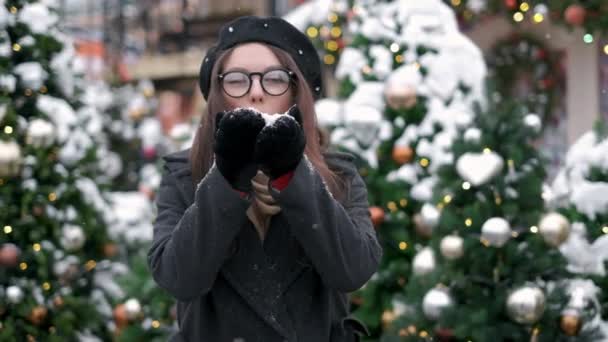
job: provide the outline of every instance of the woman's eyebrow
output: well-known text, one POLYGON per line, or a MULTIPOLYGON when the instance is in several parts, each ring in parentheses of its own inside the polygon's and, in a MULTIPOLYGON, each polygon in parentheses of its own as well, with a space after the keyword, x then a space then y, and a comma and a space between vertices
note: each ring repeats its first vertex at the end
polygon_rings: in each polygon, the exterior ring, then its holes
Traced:
MULTIPOLYGON (((248 73, 253 72, 245 68, 237 67, 233 67, 235 68, 231 68, 224 71, 222 72, 224 73, 236 71, 248 73)), ((281 69, 285 69, 285 67, 281 65, 274 65, 272 66, 266 67, 266 68, 262 70, 262 72, 266 72, 272 70, 281 69)))

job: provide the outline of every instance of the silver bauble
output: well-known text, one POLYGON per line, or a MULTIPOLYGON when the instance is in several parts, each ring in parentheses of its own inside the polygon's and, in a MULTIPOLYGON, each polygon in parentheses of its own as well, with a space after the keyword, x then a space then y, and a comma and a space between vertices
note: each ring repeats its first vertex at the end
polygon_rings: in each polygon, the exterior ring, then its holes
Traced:
POLYGON ((545 296, 541 289, 535 286, 523 286, 513 291, 509 296, 508 295, 506 306, 509 317, 516 322, 522 324, 532 324, 538 321, 543 315, 545 307, 545 296))
POLYGON ((512 233, 510 227, 509 223, 504 219, 499 217, 495 217, 487 220, 483 225, 481 231, 481 236, 482 242, 484 242, 491 246, 498 247, 502 247, 510 238, 512 233))
POLYGON ((553 247, 556 247, 562 244, 568 237, 570 233, 570 223, 567 218, 560 214, 556 212, 552 212, 544 216, 541 220, 539 224, 539 232, 543 238, 546 243, 553 247))
POLYGON ((20 171, 23 159, 20 147, 16 142, 12 141, 5 142, 0 140, 0 177, 12 177, 18 175, 20 171))
POLYGON ((538 133, 540 132, 542 127, 542 123, 540 117, 534 113, 530 113, 524 117, 524 124, 532 129, 534 133, 538 133))
POLYGON ((446 259, 453 260, 457 259, 463 256, 464 252, 464 248, 463 247, 464 241, 462 237, 455 235, 449 235, 444 237, 441 241, 440 245, 440 249, 441 253, 446 259))
POLYGON ((83 231, 81 227, 74 225, 65 225, 62 230, 61 244, 66 250, 70 251, 74 251, 80 249, 85 244, 86 238, 83 231))
POLYGON ((16 304, 20 303, 22 301, 23 297, 24 296, 23 291, 20 287, 16 286, 9 286, 6 291, 6 295, 9 303, 16 304))
POLYGON ((447 290, 442 288, 433 288, 424 296, 422 306, 423 312, 428 319, 433 320, 437 320, 445 309, 452 306, 453 302, 447 290))
POLYGON ((45 120, 41 119, 33 119, 29 124, 27 129, 26 142, 27 144, 37 148, 46 147, 52 145, 55 139, 55 127, 49 122, 45 120))
POLYGON ((414 275, 419 275, 417 276, 424 275, 430 273, 436 269, 436 264, 435 257, 431 248, 427 247, 418 252, 414 258, 412 263, 414 275))
POLYGON ((127 317, 130 320, 135 320, 140 315, 141 311, 141 305, 137 299, 131 298, 125 302, 124 306, 127 317))
POLYGON ((420 213, 415 214, 413 219, 416 232, 421 236, 426 238, 430 238, 434 229, 438 223, 440 214, 437 208, 429 203, 425 203, 421 209, 420 213))

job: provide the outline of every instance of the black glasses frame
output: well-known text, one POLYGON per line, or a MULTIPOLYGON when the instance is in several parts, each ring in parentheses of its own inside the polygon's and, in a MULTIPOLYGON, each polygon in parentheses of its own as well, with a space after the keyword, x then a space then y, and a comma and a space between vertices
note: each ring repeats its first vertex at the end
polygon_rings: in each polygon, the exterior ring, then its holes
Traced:
POLYGON ((279 94, 273 94, 267 91, 264 85, 263 79, 265 75, 271 72, 276 71, 282 71, 286 72, 289 78, 289 85, 294 84, 296 76, 294 72, 284 68, 275 68, 277 69, 272 69, 262 72, 252 72, 248 73, 244 71, 231 71, 224 73, 218 75, 218 79, 225 94, 233 98, 240 98, 248 94, 251 89, 253 82, 252 76, 256 75, 260 75, 260 84, 262 88, 265 93, 271 96, 280 96, 286 93, 290 89, 290 85, 283 92, 279 94), (228 93, 225 89, 223 83, 225 76, 232 73, 238 73, 243 74, 247 76, 249 80, 249 85, 246 91, 242 95, 238 96, 234 96, 228 93))

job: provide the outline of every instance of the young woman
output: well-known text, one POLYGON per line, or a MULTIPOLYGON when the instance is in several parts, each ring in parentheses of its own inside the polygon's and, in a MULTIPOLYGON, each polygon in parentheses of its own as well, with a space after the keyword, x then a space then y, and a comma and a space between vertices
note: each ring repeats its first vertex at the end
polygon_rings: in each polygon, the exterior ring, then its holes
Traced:
POLYGON ((376 271, 382 252, 369 217, 366 187, 353 164, 351 155, 323 151, 314 111, 314 99, 320 95, 321 87, 320 61, 314 47, 305 35, 281 18, 248 16, 234 20, 221 29, 217 45, 209 51, 201 65, 200 86, 208 105, 208 111, 199 128, 191 149, 166 156, 162 182, 157 198, 158 215, 154 228, 154 241, 149 253, 149 266, 157 283, 177 299, 179 331, 172 341, 250 342, 297 341, 355 341, 366 332, 365 326, 350 316, 346 294, 361 287, 376 271))

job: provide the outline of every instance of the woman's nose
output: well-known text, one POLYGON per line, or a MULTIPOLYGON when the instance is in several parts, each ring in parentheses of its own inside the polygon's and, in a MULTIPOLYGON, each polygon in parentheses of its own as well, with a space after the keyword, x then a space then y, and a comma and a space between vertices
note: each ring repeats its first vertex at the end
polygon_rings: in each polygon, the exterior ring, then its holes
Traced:
POLYGON ((257 75, 255 75, 252 79, 252 83, 249 95, 252 102, 262 102, 264 98, 265 94, 265 93, 261 84, 261 77, 257 75))

